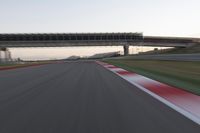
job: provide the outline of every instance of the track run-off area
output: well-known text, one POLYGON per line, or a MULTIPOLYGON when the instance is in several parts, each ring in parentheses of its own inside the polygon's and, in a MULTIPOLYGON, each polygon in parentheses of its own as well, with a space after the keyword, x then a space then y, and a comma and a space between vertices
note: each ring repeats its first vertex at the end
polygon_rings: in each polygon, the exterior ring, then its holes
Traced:
POLYGON ((136 132, 141 133, 200 133, 200 125, 157 99, 148 93, 138 88, 139 86, 132 84, 102 65, 94 61, 78 61, 76 62, 70 62, 50 64, 38 66, 0 71, 0 133, 62 133, 66 132, 73 133, 132 133, 136 132))

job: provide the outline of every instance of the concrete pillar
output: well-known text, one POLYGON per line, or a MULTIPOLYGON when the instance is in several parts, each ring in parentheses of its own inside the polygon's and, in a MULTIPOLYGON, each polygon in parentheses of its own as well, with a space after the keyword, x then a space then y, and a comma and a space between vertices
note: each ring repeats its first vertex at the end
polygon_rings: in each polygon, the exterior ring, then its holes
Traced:
POLYGON ((11 61, 11 55, 10 51, 6 50, 5 53, 5 60, 7 61, 11 61))
POLYGON ((0 48, 0 60, 5 62, 6 61, 11 61, 11 55, 10 51, 6 48, 2 47, 4 48, 0 48), (1 50, 4 54, 4 60, 1 54, 1 50))
POLYGON ((6 51, 8 49, 4 47, 1 47, 0 50, 2 51, 6 51))
POLYGON ((0 64, 2 61, 1 52, 1 48, 0 51, 0 64))
POLYGON ((3 62, 4 61, 4 57, 2 56, 2 52, 4 55, 4 50, 5 52, 6 48, 0 47, 0 62, 3 62))
POLYGON ((129 45, 127 44, 123 46, 124 50, 124 55, 127 56, 129 55, 129 45))

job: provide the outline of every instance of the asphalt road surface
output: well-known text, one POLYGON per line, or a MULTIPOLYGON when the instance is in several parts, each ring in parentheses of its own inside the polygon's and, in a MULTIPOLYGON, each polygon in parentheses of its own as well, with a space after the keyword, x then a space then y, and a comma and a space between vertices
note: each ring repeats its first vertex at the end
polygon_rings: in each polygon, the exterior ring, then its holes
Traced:
POLYGON ((0 133, 200 133, 200 126, 150 96, 109 71, 94 62, 70 62, 72 63, 55 64, 33 67, 23 68, 12 70, 0 71, 0 133))

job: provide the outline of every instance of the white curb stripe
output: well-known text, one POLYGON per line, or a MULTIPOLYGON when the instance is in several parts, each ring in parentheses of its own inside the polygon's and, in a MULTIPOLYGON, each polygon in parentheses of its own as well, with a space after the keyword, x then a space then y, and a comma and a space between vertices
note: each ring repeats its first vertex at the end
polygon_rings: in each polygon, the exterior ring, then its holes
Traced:
POLYGON ((200 104, 199 102, 199 107, 197 107, 196 106, 197 103, 191 103, 193 102, 192 100, 188 101, 189 100, 184 100, 184 98, 180 96, 178 97, 173 97, 177 100, 176 98, 178 98, 179 102, 182 103, 188 102, 189 105, 191 105, 190 109, 193 108, 193 110, 188 110, 189 109, 183 106, 182 107, 177 105, 158 95, 144 87, 141 85, 143 84, 160 85, 165 85, 159 82, 143 76, 137 74, 129 75, 122 75, 117 72, 122 71, 127 71, 121 68, 118 68, 112 65, 106 64, 108 63, 96 62, 99 64, 103 66, 107 69, 111 71, 116 74, 130 83, 134 85, 143 91, 147 93, 158 100, 175 110, 183 115, 193 121, 199 125, 200 125, 200 116, 199 112, 200 104), (194 108, 196 107, 196 109, 194 108), (186 108, 187 110, 185 110, 186 108), (109 68, 110 67, 112 68, 109 68))

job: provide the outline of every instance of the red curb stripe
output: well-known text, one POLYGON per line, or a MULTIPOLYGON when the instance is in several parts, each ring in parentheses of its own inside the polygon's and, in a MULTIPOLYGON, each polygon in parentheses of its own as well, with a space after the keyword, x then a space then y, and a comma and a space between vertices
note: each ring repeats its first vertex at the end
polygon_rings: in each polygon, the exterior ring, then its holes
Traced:
POLYGON ((108 69, 112 71, 122 77, 126 80, 134 85, 139 86, 137 87, 141 89, 145 92, 149 94, 158 100, 164 103, 178 112, 182 114, 195 122, 200 125, 200 96, 194 94, 179 88, 174 87, 157 81, 153 80, 137 74, 135 73, 129 72, 121 68, 122 70, 117 71, 113 71, 112 68, 105 67, 108 69))
POLYGON ((142 86, 146 87, 145 88, 149 90, 162 97, 178 106, 184 108, 186 110, 187 110, 192 113, 197 115, 200 114, 200 107, 199 109, 200 103, 200 97, 191 93, 189 93, 186 91, 173 87, 165 85, 162 85, 158 86, 154 84, 152 84, 146 85, 148 84, 142 86))
POLYGON ((136 74, 131 72, 125 71, 119 71, 115 72, 117 73, 124 76, 125 75, 132 75, 136 74))

